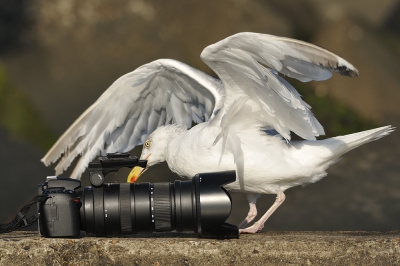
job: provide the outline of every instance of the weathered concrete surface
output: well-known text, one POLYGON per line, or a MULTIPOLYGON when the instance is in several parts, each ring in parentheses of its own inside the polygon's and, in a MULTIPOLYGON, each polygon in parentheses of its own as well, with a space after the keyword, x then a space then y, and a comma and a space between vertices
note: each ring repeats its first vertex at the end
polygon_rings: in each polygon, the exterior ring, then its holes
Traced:
POLYGON ((400 265, 400 231, 384 233, 374 232, 266 232, 253 235, 241 235, 239 239, 224 240, 204 239, 197 238, 193 235, 171 234, 161 234, 146 236, 142 235, 122 238, 106 238, 84 237, 80 239, 48 239, 40 237, 36 232, 19 232, 1 235, 0 248, 0 265, 7 265, 80 265, 289 265, 400 265))

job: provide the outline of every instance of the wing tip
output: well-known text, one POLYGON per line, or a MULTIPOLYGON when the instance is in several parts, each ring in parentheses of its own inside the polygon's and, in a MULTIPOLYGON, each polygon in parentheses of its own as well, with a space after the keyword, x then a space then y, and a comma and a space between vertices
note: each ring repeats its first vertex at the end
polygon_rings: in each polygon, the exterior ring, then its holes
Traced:
POLYGON ((39 160, 47 167, 48 166, 49 166, 57 161, 66 151, 66 150, 59 151, 61 150, 56 146, 57 144, 58 143, 54 144, 52 148, 46 153, 44 157, 39 160))
POLYGON ((39 160, 47 167, 51 165, 53 163, 57 161, 60 157, 60 154, 58 157, 54 158, 49 158, 49 154, 47 154, 42 158, 39 160))
POLYGON ((50 165, 52 163, 50 162, 45 158, 47 157, 44 157, 41 159, 40 160, 46 167, 50 165))
POLYGON ((343 65, 339 66, 338 64, 334 70, 343 76, 347 76, 350 77, 355 78, 359 76, 359 73, 357 69, 353 67, 351 69, 350 67, 346 65, 343 65))

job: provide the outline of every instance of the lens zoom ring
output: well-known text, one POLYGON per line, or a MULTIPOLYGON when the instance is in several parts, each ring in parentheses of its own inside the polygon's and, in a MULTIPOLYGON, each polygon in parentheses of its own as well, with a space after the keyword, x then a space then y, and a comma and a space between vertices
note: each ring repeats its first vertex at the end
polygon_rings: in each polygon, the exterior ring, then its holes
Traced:
POLYGON ((124 234, 131 234, 132 232, 131 217, 131 207, 130 188, 131 184, 129 183, 121 183, 120 186, 120 207, 121 229, 121 233, 124 234))
POLYGON ((169 183, 154 183, 154 204, 155 226, 155 231, 172 231, 171 224, 171 206, 170 191, 170 187, 169 183))

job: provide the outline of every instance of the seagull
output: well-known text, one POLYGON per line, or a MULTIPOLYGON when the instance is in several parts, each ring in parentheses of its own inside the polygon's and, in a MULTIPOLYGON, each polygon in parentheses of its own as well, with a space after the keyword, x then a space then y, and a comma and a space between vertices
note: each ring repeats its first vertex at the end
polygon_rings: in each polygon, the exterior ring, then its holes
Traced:
POLYGON ((303 82, 327 80, 334 71, 344 76, 357 77, 359 72, 353 65, 337 55, 325 49, 299 40, 258 33, 245 32, 233 35, 205 48, 200 57, 220 78, 216 78, 181 62, 170 59, 160 59, 144 65, 116 80, 65 132, 43 158, 42 162, 47 166, 58 161, 56 175, 61 174, 73 161, 76 157, 80 157, 70 178, 79 178, 91 160, 101 154, 130 151, 137 145, 143 145, 141 158, 148 161, 147 168, 134 168, 128 177, 128 182, 135 182, 148 167, 166 161, 171 171, 189 178, 201 172, 236 170, 236 181, 225 186, 227 190, 245 193, 249 204, 249 211, 245 219, 239 225, 240 233, 255 233, 263 229, 265 222, 285 200, 285 190, 296 186, 314 183, 326 176, 326 169, 337 161, 345 153, 359 146, 387 135, 395 129, 391 125, 348 135, 319 140, 315 138, 324 134, 324 129, 311 112, 311 108, 301 97, 294 87, 282 77, 286 76, 303 82), (256 202, 261 194, 277 194, 276 200, 267 212, 251 225, 257 214, 256 202), (292 131, 303 139, 299 141, 290 140, 292 131))

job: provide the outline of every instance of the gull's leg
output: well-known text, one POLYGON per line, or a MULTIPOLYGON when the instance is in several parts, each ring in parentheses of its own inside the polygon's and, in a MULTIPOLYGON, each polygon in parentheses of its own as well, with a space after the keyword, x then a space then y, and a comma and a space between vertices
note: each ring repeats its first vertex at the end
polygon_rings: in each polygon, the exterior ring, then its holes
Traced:
POLYGON ((239 229, 239 232, 242 233, 255 233, 262 230, 266 221, 280 205, 284 202, 285 198, 285 194, 281 191, 280 190, 277 194, 276 200, 274 203, 264 215, 256 222, 251 226, 244 229, 239 229))
POLYGON ((253 220, 257 215, 256 201, 260 196, 260 194, 246 194, 246 197, 249 204, 249 211, 246 217, 238 226, 239 228, 243 228, 253 220))
POLYGON ((257 212, 256 203, 250 202, 249 205, 249 211, 246 217, 238 226, 238 228, 245 228, 245 226, 249 224, 257 215, 257 212))

